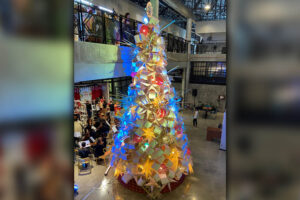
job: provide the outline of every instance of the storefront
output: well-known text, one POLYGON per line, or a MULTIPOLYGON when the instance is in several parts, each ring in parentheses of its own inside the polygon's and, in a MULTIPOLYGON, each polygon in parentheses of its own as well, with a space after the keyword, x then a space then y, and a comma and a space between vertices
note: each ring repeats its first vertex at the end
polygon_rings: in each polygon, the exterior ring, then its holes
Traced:
POLYGON ((83 100, 91 101, 95 100, 98 98, 104 97, 106 99, 122 99, 123 95, 127 95, 128 86, 130 85, 132 77, 122 77, 120 78, 105 79, 99 80, 89 81, 76 83, 74 86, 74 100, 78 100, 85 101, 83 100))

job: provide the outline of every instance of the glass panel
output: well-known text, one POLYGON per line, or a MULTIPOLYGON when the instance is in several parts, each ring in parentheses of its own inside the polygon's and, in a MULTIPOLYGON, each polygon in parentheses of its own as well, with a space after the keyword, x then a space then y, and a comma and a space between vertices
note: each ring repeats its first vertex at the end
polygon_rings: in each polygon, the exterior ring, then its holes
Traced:
POLYGON ((106 43, 109 44, 118 44, 120 41, 120 27, 118 19, 118 17, 114 17, 109 16, 105 18, 106 36, 106 43))
POLYGON ((213 83, 224 84, 226 80, 226 63, 224 62, 193 62, 191 63, 192 71, 191 78, 191 82, 204 83, 213 83))

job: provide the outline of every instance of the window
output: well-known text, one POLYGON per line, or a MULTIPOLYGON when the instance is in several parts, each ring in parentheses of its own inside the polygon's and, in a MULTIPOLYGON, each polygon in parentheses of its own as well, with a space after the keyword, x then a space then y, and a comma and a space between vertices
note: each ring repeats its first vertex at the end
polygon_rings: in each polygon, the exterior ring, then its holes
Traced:
POLYGON ((168 72, 169 77, 172 82, 176 82, 181 83, 182 81, 182 77, 184 76, 184 72, 182 68, 181 69, 177 69, 169 73, 168 72))
POLYGON ((132 77, 128 76, 126 77, 115 78, 109 79, 105 79, 90 81, 88 81, 76 83, 75 82, 76 86, 85 85, 94 85, 104 83, 108 83, 108 88, 110 96, 114 98, 121 99, 125 94, 125 96, 127 95, 128 87, 132 82, 132 77))
POLYGON ((112 92, 110 93, 113 97, 118 99, 122 98, 123 95, 127 95, 128 87, 131 83, 132 82, 132 78, 130 77, 120 77, 122 78, 118 78, 110 79, 110 81, 112 88, 112 92))
POLYGON ((191 62, 191 69, 190 82, 193 83, 198 83, 217 84, 226 84, 226 63, 224 62, 191 62))

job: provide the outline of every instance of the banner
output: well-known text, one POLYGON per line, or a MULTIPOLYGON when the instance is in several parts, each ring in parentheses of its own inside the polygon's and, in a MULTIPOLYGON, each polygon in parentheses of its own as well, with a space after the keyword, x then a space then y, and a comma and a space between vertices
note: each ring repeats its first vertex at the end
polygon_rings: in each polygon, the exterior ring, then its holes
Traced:
POLYGON ((92 92, 91 87, 82 87, 84 88, 80 88, 80 100, 83 102, 90 101, 91 103, 92 99, 92 92))

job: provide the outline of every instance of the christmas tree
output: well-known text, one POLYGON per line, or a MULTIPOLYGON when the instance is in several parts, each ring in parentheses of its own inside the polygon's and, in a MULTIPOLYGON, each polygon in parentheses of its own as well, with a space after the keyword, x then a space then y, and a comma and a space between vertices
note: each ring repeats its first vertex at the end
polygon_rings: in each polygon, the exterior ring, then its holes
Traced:
POLYGON ((123 106, 125 111, 122 117, 119 131, 114 137, 114 143, 110 150, 111 154, 110 166, 114 168, 114 175, 118 177, 121 176, 124 183, 128 183, 132 179, 136 181, 136 184, 142 187, 150 194, 161 190, 168 185, 171 191, 170 183, 178 181, 182 176, 193 172, 191 159, 187 136, 184 132, 184 124, 181 117, 178 115, 179 109, 179 99, 176 95, 175 90, 171 85, 165 66, 167 65, 164 41, 160 35, 160 31, 157 18, 152 17, 152 8, 151 3, 147 3, 147 8, 148 24, 144 24, 140 27, 139 34, 135 36, 135 41, 134 58, 132 64, 132 71, 133 83, 129 86, 128 95, 123 102, 123 106))

